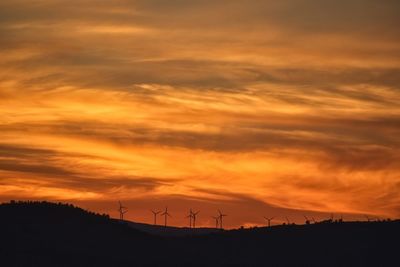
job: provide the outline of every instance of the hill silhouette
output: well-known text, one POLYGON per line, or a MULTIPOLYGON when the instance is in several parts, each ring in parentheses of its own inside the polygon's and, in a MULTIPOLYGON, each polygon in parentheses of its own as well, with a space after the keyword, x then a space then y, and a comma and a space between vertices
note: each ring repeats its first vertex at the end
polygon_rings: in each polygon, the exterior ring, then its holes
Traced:
POLYGON ((195 228, 181 227, 175 227, 171 226, 165 227, 162 225, 153 225, 141 223, 126 221, 126 224, 134 229, 147 233, 158 236, 171 237, 176 237, 193 236, 204 235, 214 233, 218 233, 222 231, 220 229, 199 227, 195 228))
POLYGON ((93 213, 67 204, 43 202, 15 202, 0 204, 0 266, 396 266, 400 262, 398 258, 398 243, 400 236, 400 221, 324 223, 307 225, 292 225, 233 230, 190 236, 159 236, 139 231, 130 225, 100 214, 93 213))

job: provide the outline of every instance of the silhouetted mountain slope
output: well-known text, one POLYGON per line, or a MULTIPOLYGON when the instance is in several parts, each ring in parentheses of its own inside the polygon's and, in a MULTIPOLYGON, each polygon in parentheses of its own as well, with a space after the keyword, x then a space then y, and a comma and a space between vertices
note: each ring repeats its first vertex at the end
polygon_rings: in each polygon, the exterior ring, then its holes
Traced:
POLYGON ((202 235, 221 232, 221 229, 211 228, 195 228, 179 227, 175 227, 171 226, 165 227, 161 225, 151 225, 142 223, 132 222, 128 221, 127 224, 134 229, 140 230, 140 231, 154 235, 158 236, 171 237, 176 237, 193 236, 202 235))
POLYGON ((146 252, 150 252, 154 237, 130 228, 126 225, 110 219, 106 216, 90 213, 70 205, 56 204, 44 202, 33 202, 29 203, 0 204, 0 214, 1 218, 0 227, 1 237, 0 256, 0 266, 100 266, 110 264, 124 263, 127 259, 136 254, 135 248, 141 248, 140 258, 144 258, 146 252), (6 259, 7 265, 1 265, 1 259, 6 259))
POLYGON ((198 236, 176 237, 159 237, 147 234, 134 229, 128 225, 98 214, 90 213, 70 205, 56 204, 44 202, 0 204, 0 266, 399 266, 398 249, 398 241, 400 237, 400 221, 363 223, 362 222, 332 223, 294 226, 283 226, 226 231, 198 236))

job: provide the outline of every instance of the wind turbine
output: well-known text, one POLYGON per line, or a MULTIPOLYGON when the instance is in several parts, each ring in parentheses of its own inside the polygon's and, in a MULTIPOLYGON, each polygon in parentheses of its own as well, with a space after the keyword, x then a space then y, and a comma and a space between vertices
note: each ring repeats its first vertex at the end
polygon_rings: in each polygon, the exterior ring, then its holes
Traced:
POLYGON ((365 215, 366 218, 369 223, 371 220, 371 218, 367 215, 365 215))
POLYGON ((223 217, 227 216, 228 215, 224 214, 219 210, 218 211, 219 215, 220 229, 223 229, 223 217))
POLYGON ((196 222, 196 218, 197 214, 201 211, 196 211, 198 212, 192 212, 193 224, 193 228, 197 227, 195 226, 196 222))
POLYGON ((157 215, 162 211, 157 211, 151 210, 152 214, 153 212, 154 218, 154 225, 157 225, 157 215))
POLYGON ((268 218, 264 216, 264 219, 267 220, 268 224, 268 227, 270 227, 270 225, 271 221, 275 218, 274 217, 268 218))
POLYGON ((118 209, 120 216, 120 220, 122 221, 124 220, 123 215, 124 217, 124 214, 128 212, 127 207, 122 206, 121 202, 119 200, 119 209, 118 209))
POLYGON ((165 226, 166 228, 167 226, 167 217, 171 217, 171 216, 168 212, 168 207, 166 207, 165 210, 161 215, 164 216, 165 226))
POLYGON ((289 221, 288 217, 285 217, 286 220, 288 225, 290 225, 290 221, 289 221))
POLYGON ((189 211, 189 215, 186 216, 186 218, 189 218, 189 228, 192 228, 192 223, 193 213, 191 208, 189 211))
POLYGON ((314 218, 314 217, 311 217, 312 220, 315 225, 316 221, 314 218))
POLYGON ((210 216, 215 220, 216 226, 215 228, 218 229, 219 220, 219 216, 210 216))

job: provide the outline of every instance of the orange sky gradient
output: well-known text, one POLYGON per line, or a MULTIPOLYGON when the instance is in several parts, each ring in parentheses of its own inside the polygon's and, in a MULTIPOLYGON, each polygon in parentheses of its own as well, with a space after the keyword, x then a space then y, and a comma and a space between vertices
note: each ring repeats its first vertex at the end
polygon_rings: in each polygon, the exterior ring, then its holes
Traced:
POLYGON ((333 214, 349 219, 362 219, 367 215, 383 218, 400 216, 400 89, 399 2, 371 0, 326 1, 316 0, 248 1, 120 0, 114 1, 15 0, 0 2, 0 194, 0 202, 15 199, 32 199, 71 202, 85 208, 118 217, 116 201, 120 200, 130 209, 126 216, 130 220, 152 223, 151 209, 162 209, 168 205, 172 217, 169 223, 179 226, 186 225, 185 213, 191 208, 200 211, 197 226, 214 226, 213 216, 219 208, 229 215, 224 221, 225 227, 264 225, 263 216, 276 216, 275 224, 284 222, 286 217, 295 222, 303 223, 305 214, 322 220, 333 214))

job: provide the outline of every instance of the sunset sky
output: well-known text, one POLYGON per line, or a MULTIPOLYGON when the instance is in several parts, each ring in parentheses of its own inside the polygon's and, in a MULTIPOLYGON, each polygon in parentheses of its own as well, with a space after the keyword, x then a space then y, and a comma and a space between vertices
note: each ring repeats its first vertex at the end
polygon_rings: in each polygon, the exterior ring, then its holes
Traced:
POLYGON ((0 195, 0 201, 28 199, 70 202, 91 210, 117 217, 118 199, 129 208, 126 219, 151 223, 153 218, 148 209, 163 209, 168 206, 171 214, 170 225, 187 225, 185 215, 190 208, 201 211, 197 220, 198 226, 214 226, 213 216, 219 208, 229 215, 224 221, 227 228, 265 224, 262 216, 278 217, 273 223, 282 223, 287 216, 293 222, 304 223, 303 215, 324 219, 333 214, 350 219, 365 219, 364 216, 400 218, 400 1, 396 0, 156 0, 14 0, 0 2, 0 195))

